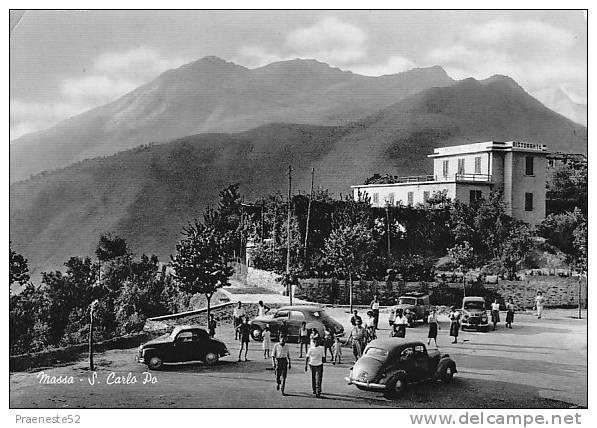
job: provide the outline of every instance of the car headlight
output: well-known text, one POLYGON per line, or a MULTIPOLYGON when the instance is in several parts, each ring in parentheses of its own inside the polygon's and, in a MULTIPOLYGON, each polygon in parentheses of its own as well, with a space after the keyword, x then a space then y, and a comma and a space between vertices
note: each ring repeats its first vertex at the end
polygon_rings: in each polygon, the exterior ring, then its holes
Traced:
POLYGON ((486 321, 488 319, 486 315, 483 315, 482 318, 483 321, 486 321))
POLYGON ((405 312, 406 313, 410 313, 411 312, 410 309, 406 309, 405 312))

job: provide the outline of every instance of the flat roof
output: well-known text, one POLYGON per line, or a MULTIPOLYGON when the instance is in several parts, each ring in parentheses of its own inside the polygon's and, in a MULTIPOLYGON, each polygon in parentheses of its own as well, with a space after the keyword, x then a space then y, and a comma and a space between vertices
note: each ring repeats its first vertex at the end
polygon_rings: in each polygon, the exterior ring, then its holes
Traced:
POLYGON ((428 155, 429 158, 475 153, 497 151, 517 151, 547 154, 547 146, 544 144, 533 143, 517 141, 487 141, 467 144, 435 148, 433 154, 428 155))

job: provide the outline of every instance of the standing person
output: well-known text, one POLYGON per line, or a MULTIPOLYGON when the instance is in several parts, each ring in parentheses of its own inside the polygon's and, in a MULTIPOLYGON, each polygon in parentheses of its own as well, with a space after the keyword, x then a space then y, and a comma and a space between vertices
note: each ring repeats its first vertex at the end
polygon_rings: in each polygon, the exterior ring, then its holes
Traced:
POLYGON ((491 314, 493 326, 493 330, 496 330, 496 327, 500 320, 499 314, 500 306, 498 302, 497 297, 491 305, 491 314))
POLYGON ((271 338, 271 333, 269 327, 269 325, 266 325, 264 331, 262 335, 263 343, 262 341, 262 346, 264 353, 264 359, 266 359, 270 358, 271 338))
POLYGON ((361 317, 358 315, 358 311, 355 309, 353 312, 353 314, 350 321, 353 326, 356 326, 357 320, 358 320, 362 321, 361 317))
POLYGON ((282 336, 279 342, 275 344, 272 354, 272 361, 273 361, 277 384, 276 389, 281 391, 282 395, 285 396, 285 387, 288 370, 291 368, 291 359, 288 346, 286 344, 286 337, 282 336))
POLYGON ((300 353, 299 358, 303 358, 303 346, 305 350, 305 353, 307 353, 309 346, 309 332, 307 328, 306 327, 306 322, 302 322, 299 331, 299 337, 300 353))
POLYGON ((508 328, 512 329, 512 325, 514 318, 515 306, 511 297, 507 300, 506 308, 507 312, 506 319, 505 323, 508 328))
POLYGON ((260 300, 258 303, 258 316, 263 316, 267 314, 270 310, 270 309, 268 306, 264 305, 263 301, 260 300))
POLYGON ((369 311, 367 312, 368 318, 365 325, 367 333, 367 337, 366 339, 367 343, 368 343, 376 338, 376 330, 375 319, 373 313, 373 311, 369 311))
POLYGON ((535 307, 538 319, 541 319, 544 307, 545 298, 543 297, 543 293, 540 291, 538 291, 535 300, 535 307))
POLYGON ((390 332, 390 337, 400 337, 400 332, 398 326, 398 324, 392 324, 392 328, 390 332))
POLYGON ((311 370, 312 388, 313 393, 318 398, 320 398, 322 389, 323 369, 323 362, 325 350, 321 339, 317 339, 314 346, 310 347, 307 353, 307 357, 305 361, 305 371, 306 373, 309 365, 311 370))
POLYGON ((450 336, 454 337, 453 344, 457 343, 457 338, 459 333, 460 325, 460 312, 456 311, 456 307, 455 306, 451 306, 449 315, 450 325, 450 336))
POLYGON ((327 361, 327 352, 329 349, 330 357, 330 361, 333 361, 334 354, 333 353, 334 339, 334 335, 331 331, 329 327, 325 327, 324 330, 323 344, 324 348, 324 362, 327 361))
POLYGON ((235 340, 237 340, 239 331, 238 328, 242 323, 242 320, 245 315, 245 311, 243 307, 242 306, 242 302, 238 300, 237 306, 234 308, 233 313, 233 318, 235 330, 235 340))
POLYGON ((210 338, 214 338, 216 333, 216 328, 217 324, 215 320, 214 314, 210 314, 208 325, 209 336, 210 338))
POLYGON ((236 329, 239 334, 241 345, 239 352, 238 361, 241 362, 241 355, 244 348, 245 353, 244 361, 248 361, 247 357, 248 349, 250 338, 250 332, 251 328, 248 322, 248 318, 244 317, 241 324, 236 329))
POLYGON ((288 327, 287 322, 285 319, 282 323, 282 324, 280 327, 279 335, 279 339, 280 341, 282 337, 285 338, 286 343, 288 339, 288 327))
POLYGON ((379 316, 379 309, 380 305, 379 303, 377 293, 373 298, 372 303, 371 301, 370 307, 373 313, 374 322, 375 330, 379 329, 378 328, 379 316))
POLYGON ((317 341, 320 337, 319 331, 315 328, 313 328, 311 329, 310 342, 310 347, 314 347, 317 341))
POLYGON ((352 329, 347 341, 351 341, 352 344, 353 354, 355 358, 355 362, 361 357, 364 344, 364 341, 366 333, 365 329, 362 325, 362 321, 360 318, 356 320, 356 325, 352 329))
POLYGON ((334 342, 334 354, 333 365, 337 364, 341 364, 342 354, 342 344, 339 337, 335 337, 334 342))
POLYGON ((402 309, 398 309, 396 313, 396 317, 393 324, 398 326, 398 337, 404 338, 405 336, 406 331, 406 327, 408 323, 408 319, 407 318, 404 314, 402 309))
POLYGON ((428 341, 427 345, 431 345, 430 344, 431 339, 433 339, 435 343, 436 349, 437 347, 437 335, 438 331, 440 328, 439 323, 437 319, 436 309, 432 308, 429 316, 428 317, 429 330, 428 335, 428 341))

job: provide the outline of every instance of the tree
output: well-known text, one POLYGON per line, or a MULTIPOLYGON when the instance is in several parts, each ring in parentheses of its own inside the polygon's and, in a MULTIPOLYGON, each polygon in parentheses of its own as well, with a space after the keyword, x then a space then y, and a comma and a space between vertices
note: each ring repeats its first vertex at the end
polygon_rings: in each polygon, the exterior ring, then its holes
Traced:
POLYGON ((466 276, 469 270, 475 266, 475 258, 473 254, 473 249, 470 245, 468 241, 464 241, 463 244, 457 244, 453 247, 448 249, 448 254, 453 260, 456 268, 461 270, 463 274, 463 292, 466 297, 466 276))
POLYGON ((204 294, 207 300, 207 314, 209 319, 211 308, 210 303, 214 292, 219 288, 228 284, 228 280, 234 270, 228 265, 227 242, 215 229, 204 225, 196 220, 183 229, 183 238, 176 246, 176 255, 171 256, 171 264, 175 271, 175 276, 179 281, 182 290, 193 294, 198 293, 204 294))
POLYGON ((111 234, 101 234, 98 245, 96 249, 96 255, 99 261, 102 262, 114 259, 115 258, 130 255, 127 244, 125 239, 111 234))
POLYGON ((509 279, 513 279, 520 263, 524 261, 533 246, 531 230, 527 224, 523 223, 519 223, 512 226, 507 237, 502 242, 500 246, 500 259, 504 268, 505 268, 509 279))
POLYGON ((335 274, 348 278, 349 282, 350 308, 352 312, 353 276, 357 275, 361 275, 367 270, 368 264, 375 252, 376 243, 373 237, 372 230, 363 224, 355 224, 340 227, 334 230, 326 240, 324 245, 325 257, 326 263, 331 266, 335 274))
POLYGON ((9 284, 11 286, 14 284, 24 285, 28 282, 30 278, 28 265, 28 261, 21 254, 17 253, 10 248, 10 253, 9 284))
POLYGON ((551 214, 538 226, 538 231, 541 236, 547 239, 548 243, 556 247, 561 251, 568 255, 569 259, 573 259, 575 253, 574 232, 586 219, 582 212, 578 207, 572 211, 556 214, 551 214))

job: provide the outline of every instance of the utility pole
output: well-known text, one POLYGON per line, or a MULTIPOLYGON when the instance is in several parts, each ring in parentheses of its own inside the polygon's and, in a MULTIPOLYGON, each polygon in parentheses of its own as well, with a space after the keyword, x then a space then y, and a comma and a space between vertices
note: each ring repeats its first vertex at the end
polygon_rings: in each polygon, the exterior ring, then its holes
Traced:
POLYGON ((93 316, 94 310, 98 303, 99 303, 97 299, 90 304, 90 317, 89 340, 89 365, 90 371, 94 371, 93 352, 93 329, 94 321, 93 316))
POLYGON ((304 255, 303 255, 305 263, 306 265, 307 259, 307 247, 308 241, 309 227, 311 208, 313 194, 314 184, 314 168, 312 168, 311 175, 311 186, 308 206, 305 235, 304 250, 304 255))
POLYGON ((389 206, 390 205, 386 205, 387 225, 387 245, 388 257, 392 256, 391 255, 391 239, 390 234, 391 232, 390 225, 389 206))
POLYGON ((290 232, 291 210, 291 183, 292 179, 291 175, 292 169, 290 164, 288 167, 288 197, 287 206, 287 233, 286 242, 287 246, 286 269, 286 275, 288 283, 288 291, 290 299, 290 304, 292 307, 292 284, 290 280, 290 232))
POLYGON ((264 241, 265 229, 264 208, 264 200, 262 197, 261 202, 261 241, 262 245, 264 241))

